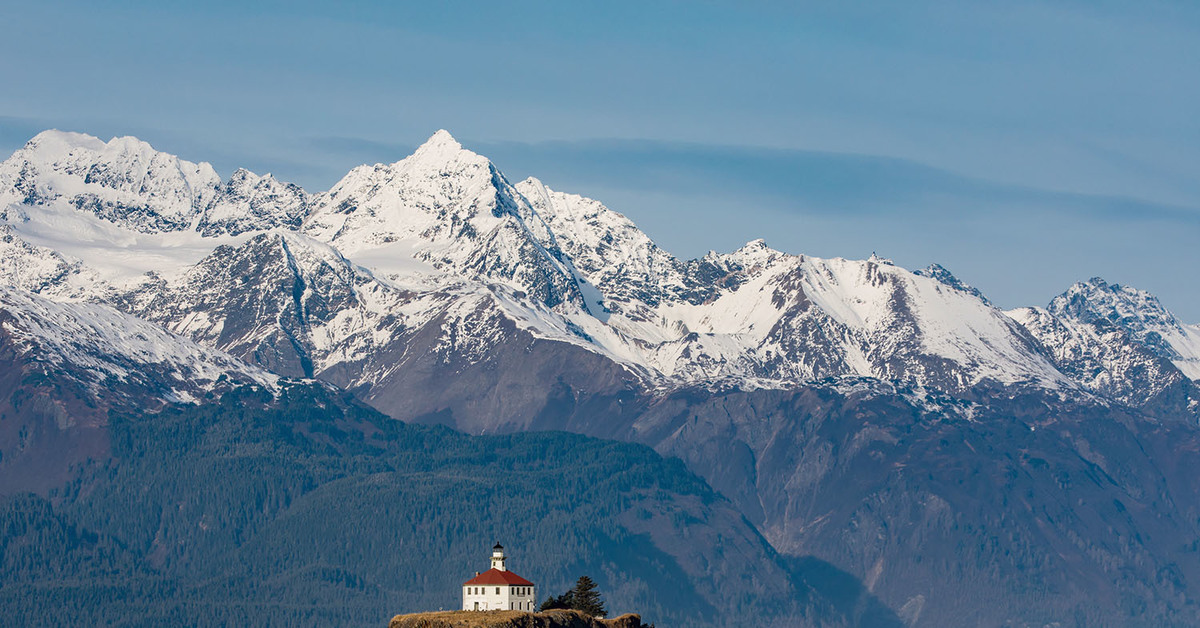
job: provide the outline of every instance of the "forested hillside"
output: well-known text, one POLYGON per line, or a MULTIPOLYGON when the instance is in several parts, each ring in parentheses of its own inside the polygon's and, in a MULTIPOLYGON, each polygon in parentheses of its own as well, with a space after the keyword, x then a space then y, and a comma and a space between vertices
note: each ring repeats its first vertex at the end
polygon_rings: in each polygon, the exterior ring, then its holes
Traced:
POLYGON ((512 569, 534 580, 543 592, 559 590, 584 572, 598 580, 613 612, 636 611, 660 626, 727 625, 736 618, 757 624, 898 625, 890 614, 862 592, 856 580, 815 561, 798 568, 782 560, 732 506, 674 459, 664 459, 646 447, 553 432, 475 438, 445 428, 408 425, 384 417, 318 385, 285 386, 277 399, 261 390, 238 389, 206 404, 173 406, 158 414, 113 414, 110 418, 112 460, 92 463, 65 487, 44 498, 26 493, 0 501, 0 603, 12 625, 128 623, 146 624, 317 625, 380 625, 396 613, 456 607, 460 582, 483 567, 488 549, 498 538, 512 549, 512 569))

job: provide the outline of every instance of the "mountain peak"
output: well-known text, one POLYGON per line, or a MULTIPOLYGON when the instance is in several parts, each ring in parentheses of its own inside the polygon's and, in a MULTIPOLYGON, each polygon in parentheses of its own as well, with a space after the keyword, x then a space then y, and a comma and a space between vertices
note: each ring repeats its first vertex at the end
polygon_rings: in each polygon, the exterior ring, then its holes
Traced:
POLYGON ((106 142, 90 134, 50 129, 39 133, 29 140, 21 150, 13 154, 31 162, 51 165, 69 159, 77 161, 82 160, 93 166, 98 163, 103 163, 110 168, 125 167, 138 168, 151 168, 156 161, 160 166, 198 172, 207 179, 218 178, 215 171, 208 162, 193 163, 175 155, 158 150, 149 143, 134 136, 116 136, 106 142))
POLYGON ((1200 337, 1195 328, 1183 325, 1161 303, 1153 294, 1132 287, 1109 283, 1097 276, 1086 281, 1074 284, 1066 291, 1052 300, 1047 309, 1054 315, 1084 323, 1123 328, 1136 340, 1161 357, 1171 360, 1190 379, 1200 379, 1200 337))
POLYGON ((61 220, 75 221, 86 213, 129 230, 148 233, 185 230, 213 199, 220 184, 220 178, 210 164, 188 162, 172 154, 158 151, 148 143, 132 136, 115 137, 106 142, 86 134, 49 130, 40 133, 0 165, 0 206, 12 199, 28 206, 39 206, 40 223, 49 233, 61 231, 61 220))
POLYGON ((739 258, 763 261, 777 257, 783 253, 768 246, 764 238, 758 238, 748 242, 732 253, 731 255, 739 258))
POLYGON ((484 172, 493 170, 490 160, 485 157, 465 148, 446 130, 438 130, 414 151, 411 155, 387 167, 394 171, 423 172, 427 174, 441 174, 460 171, 465 168, 484 172))
POLYGON ((770 247, 766 243, 764 238, 757 238, 749 241, 737 250, 739 252, 750 252, 755 251, 770 250, 770 247))
POLYGON ((913 271, 914 275, 926 277, 933 279, 949 287, 975 296, 988 305, 992 304, 980 290, 960 280, 947 269, 936 263, 932 263, 925 269, 913 271))
POLYGON ((432 135, 418 148, 414 154, 431 154, 456 153, 465 149, 447 130, 440 129, 432 135))
POLYGON ((54 153, 65 153, 75 148, 84 148, 94 151, 99 151, 105 148, 106 143, 94 136, 82 133, 63 131, 56 129, 48 129, 37 134, 26 143, 25 149, 30 151, 54 153))
POLYGON ((78 150, 94 156, 96 161, 114 162, 127 161, 148 162, 156 158, 166 161, 175 161, 188 166, 192 166, 211 171, 211 167, 206 161, 193 164, 174 155, 157 150, 149 143, 134 136, 114 136, 106 142, 90 134, 50 129, 39 133, 28 141, 24 147, 27 158, 34 156, 32 161, 49 164, 65 159, 78 150))
POLYGON ((1052 300, 1048 308, 1052 313, 1072 316, 1088 323, 1101 318, 1114 323, 1137 320, 1143 323, 1149 322, 1165 324, 1174 324, 1174 318, 1165 309, 1154 295, 1132 287, 1109 283, 1100 277, 1094 277, 1086 281, 1074 284, 1066 291, 1052 300))

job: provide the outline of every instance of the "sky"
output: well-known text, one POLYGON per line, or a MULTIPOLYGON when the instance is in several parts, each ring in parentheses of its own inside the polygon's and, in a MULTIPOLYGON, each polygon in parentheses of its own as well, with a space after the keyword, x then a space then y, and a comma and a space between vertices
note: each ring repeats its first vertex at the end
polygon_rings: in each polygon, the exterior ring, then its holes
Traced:
POLYGON ((100 136, 134 135, 189 160, 211 162, 224 176, 241 166, 321 191, 357 164, 398 161, 438 129, 447 129, 466 147, 488 156, 513 182, 534 175, 553 188, 588 195, 629 216, 664 248, 684 258, 733 249, 756 237, 781 250, 825 257, 865 258, 873 252, 914 270, 938 262, 1003 306, 1043 305, 1074 282, 1095 276, 1152 291, 1186 323, 1200 320, 1200 3, 1163 1, 959 2, 411 2, 76 2, 3 0, 0 56, 0 152, 7 154, 47 127, 100 136))

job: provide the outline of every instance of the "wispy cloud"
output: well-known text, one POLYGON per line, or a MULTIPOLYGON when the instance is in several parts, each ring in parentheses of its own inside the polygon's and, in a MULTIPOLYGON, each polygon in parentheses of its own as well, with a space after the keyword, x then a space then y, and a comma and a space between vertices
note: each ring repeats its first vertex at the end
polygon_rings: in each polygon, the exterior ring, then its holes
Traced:
POLYGON ((417 146, 410 144, 389 142, 346 136, 320 136, 309 138, 304 142, 308 147, 325 155, 329 161, 342 160, 344 162, 351 161, 356 164, 367 163, 390 163, 396 161, 413 152, 417 146))
POLYGON ((701 195, 759 203, 777 209, 808 214, 854 214, 863 216, 901 211, 913 215, 932 216, 952 214, 956 216, 1005 208, 1010 212, 1067 213, 1082 219, 1122 221, 1151 219, 1200 224, 1200 209, 1123 197, 1059 192, 982 180, 910 160, 871 155, 690 143, 632 140, 476 143, 477 150, 492 157, 506 172, 533 175, 552 184, 560 180, 567 186, 615 188, 649 192, 701 195))

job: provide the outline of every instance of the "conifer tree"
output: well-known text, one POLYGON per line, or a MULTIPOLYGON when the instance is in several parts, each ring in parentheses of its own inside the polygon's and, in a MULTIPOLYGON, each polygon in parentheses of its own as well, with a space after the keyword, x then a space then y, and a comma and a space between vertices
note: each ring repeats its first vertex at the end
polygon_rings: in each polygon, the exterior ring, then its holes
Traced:
POLYGON ((571 607, 594 617, 606 617, 606 612, 602 597, 595 582, 589 577, 585 575, 578 578, 574 588, 566 594, 571 596, 571 607))
POLYGON ((543 611, 557 609, 573 609, 572 590, 571 589, 559 596, 550 595, 540 606, 538 610, 543 611))

